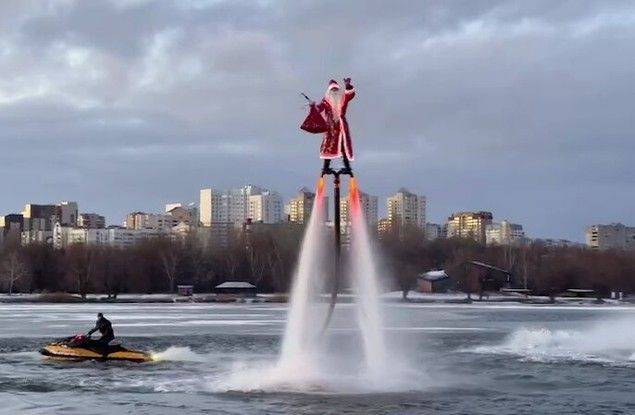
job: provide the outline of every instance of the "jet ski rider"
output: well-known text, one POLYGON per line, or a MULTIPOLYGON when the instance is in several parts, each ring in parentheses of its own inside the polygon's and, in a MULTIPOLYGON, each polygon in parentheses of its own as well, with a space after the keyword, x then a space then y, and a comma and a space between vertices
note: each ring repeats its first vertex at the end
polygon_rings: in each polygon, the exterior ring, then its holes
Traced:
POLYGON ((115 338, 114 333, 111 322, 103 316, 101 312, 97 314, 97 319, 95 327, 86 334, 89 339, 93 332, 99 331, 102 336, 97 341, 102 347, 107 347, 110 342, 115 338))

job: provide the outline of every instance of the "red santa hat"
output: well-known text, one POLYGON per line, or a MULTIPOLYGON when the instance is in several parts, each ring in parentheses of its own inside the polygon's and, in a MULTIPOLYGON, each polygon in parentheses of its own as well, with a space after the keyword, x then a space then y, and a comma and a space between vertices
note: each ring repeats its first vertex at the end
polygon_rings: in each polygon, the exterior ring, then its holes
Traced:
POLYGON ((332 79, 329 82, 328 87, 327 89, 329 90, 334 88, 339 89, 340 87, 339 83, 336 80, 332 79))

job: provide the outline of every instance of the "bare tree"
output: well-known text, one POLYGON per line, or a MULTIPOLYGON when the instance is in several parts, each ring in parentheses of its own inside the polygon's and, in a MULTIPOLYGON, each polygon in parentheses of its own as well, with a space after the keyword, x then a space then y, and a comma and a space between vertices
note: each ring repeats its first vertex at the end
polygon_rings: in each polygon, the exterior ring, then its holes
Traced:
POLYGON ((96 249, 83 244, 74 244, 69 247, 66 252, 67 256, 68 271, 74 282, 75 288, 82 298, 85 299, 88 292, 88 290, 93 274, 95 263, 96 249))
POLYGON ((245 247, 241 246, 237 244, 233 244, 227 248, 225 258, 225 262, 227 270, 227 274, 235 279, 237 271, 240 267, 244 259, 245 255, 244 256, 245 247))
POLYGON ((506 270, 512 271, 515 267, 518 261, 518 249, 510 244, 502 246, 503 254, 502 252, 503 258, 503 268, 508 269, 506 270))
POLYGON ((0 265, 0 275, 1 281, 7 284, 8 288, 8 294, 12 296, 15 283, 24 277, 28 274, 28 269, 26 265, 22 260, 18 252, 13 250, 12 252, 8 253, 3 261, 0 265))
POLYGON ((255 285, 260 286, 267 269, 268 265, 268 260, 267 255, 263 253, 254 249, 250 249, 248 253, 249 255, 250 274, 251 274, 252 281, 255 285))
POLYGON ((274 243, 271 250, 269 251, 267 256, 267 260, 269 271, 272 277, 272 281, 273 287, 271 288, 275 290, 279 290, 282 288, 280 283, 275 283, 280 281, 281 277, 284 273, 284 262, 281 256, 279 247, 274 243))
MULTIPOLYGON (((250 278, 266 291, 287 291, 290 287, 300 248, 303 228, 297 225, 281 224, 274 227, 254 228, 249 239, 233 234, 226 244, 214 244, 204 248, 199 239, 190 238, 181 243, 159 238, 142 241, 133 247, 115 249, 102 246, 73 245, 64 250, 58 250, 46 244, 19 245, 18 241, 0 251, 0 285, 3 291, 61 291, 77 292, 83 296, 97 289, 113 296, 120 292, 150 293, 174 288, 179 281, 191 281, 200 288, 209 288, 229 278, 250 278)), ((561 246, 555 247, 536 242, 523 246, 485 246, 467 238, 450 238, 426 242, 420 230, 402 227, 399 233, 383 235, 378 248, 393 279, 393 287, 407 294, 414 284, 417 274, 432 269, 445 269, 460 290, 470 293, 479 292, 479 275, 462 266, 468 261, 483 261, 510 270, 517 278, 515 286, 529 289, 539 295, 555 295, 569 288, 594 288, 599 294, 607 295, 612 291, 635 292, 635 254, 631 251, 593 251, 561 246)))
POLYGON ((177 268, 179 257, 179 255, 175 247, 168 244, 167 246, 162 247, 159 253, 160 258, 162 267, 168 282, 170 292, 175 292, 175 285, 177 274, 177 268))

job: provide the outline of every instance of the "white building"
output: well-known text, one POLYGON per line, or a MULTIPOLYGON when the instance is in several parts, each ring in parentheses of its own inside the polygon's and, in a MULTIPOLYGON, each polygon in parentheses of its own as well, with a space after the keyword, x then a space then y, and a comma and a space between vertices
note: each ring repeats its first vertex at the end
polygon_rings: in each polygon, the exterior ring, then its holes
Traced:
POLYGON ((161 230, 168 231, 179 223, 179 220, 175 217, 169 214, 163 214, 140 212, 134 212, 127 215, 125 225, 126 229, 143 230, 161 230))
POLYGON ((487 245, 495 244, 502 245, 517 245, 525 243, 526 239, 522 225, 512 223, 505 220, 499 223, 491 223, 486 225, 485 233, 487 245))
POLYGON ((400 188, 396 194, 387 198, 388 219, 391 227, 415 226, 425 231, 426 217, 426 197, 422 195, 417 195, 410 192, 404 188, 400 188))
POLYGON ((438 224, 432 223, 426 223, 426 228, 425 232, 426 238, 429 242, 430 241, 441 238, 442 236, 442 226, 438 224))
POLYGON ((210 188, 200 190, 200 221, 203 226, 209 227, 214 222, 231 222, 238 226, 242 226, 250 216, 250 197, 253 195, 261 195, 265 190, 256 186, 248 185, 240 188, 221 191, 210 188))
POLYGON ((557 239, 547 238, 545 239, 541 238, 533 239, 533 243, 540 244, 552 248, 575 248, 580 249, 587 248, 585 244, 577 242, 564 239, 557 239))
POLYGON ((172 209, 185 206, 181 203, 179 202, 175 202, 173 203, 169 203, 165 205, 165 213, 169 213, 172 209))
POLYGON ((303 186, 299 191, 296 197, 291 199, 285 208, 285 212, 288 212, 288 221, 293 223, 308 224, 311 214, 316 195, 307 188, 303 186))
POLYGON ((165 210, 166 214, 172 216, 175 220, 176 223, 185 223, 191 226, 198 226, 199 220, 199 212, 197 207, 195 203, 184 204, 180 203, 171 203, 165 205, 165 210))
POLYGON ((588 227, 586 231, 586 242, 587 246, 593 249, 600 250, 616 249, 619 250, 630 250, 635 249, 635 227, 626 226, 620 223, 612 223, 614 224, 604 225, 599 224, 588 227))
POLYGON ((209 227, 214 220, 214 214, 218 215, 213 208, 217 203, 215 200, 216 196, 216 192, 210 188, 205 189, 201 189, 199 199, 199 222, 202 226, 209 227))
POLYGON ((164 237, 171 237, 172 233, 164 230, 156 229, 129 229, 121 227, 110 227, 105 229, 65 227, 58 224, 54 227, 52 239, 54 248, 58 249, 62 249, 74 244, 102 245, 106 245, 119 248, 130 248, 140 242, 151 238, 164 237))
POLYGON ((89 230, 89 236, 86 243, 105 243, 113 247, 126 248, 131 247, 142 241, 152 238, 162 237, 168 237, 170 232, 160 229, 129 229, 118 227, 110 227, 104 230, 89 230), (105 231, 105 237, 98 231, 105 231), (95 234, 90 236, 91 231, 95 234))
POLYGON ((486 244, 486 233, 487 225, 491 224, 493 216, 491 212, 481 211, 476 212, 468 211, 465 211, 454 213, 448 217, 446 224, 446 233, 448 238, 456 237, 473 239, 482 244, 486 244))
POLYGON ((249 216, 253 222, 267 223, 269 224, 282 222, 283 218, 283 203, 281 195, 276 192, 266 190, 259 194, 249 196, 249 216))
MULTIPOLYGON (((376 228, 378 220, 378 197, 360 191, 360 206, 367 225, 371 227, 376 228)), ((340 199, 340 220, 343 228, 347 227, 351 224, 350 211, 350 201, 348 195, 347 197, 340 199)))
POLYGON ((51 244, 53 240, 53 230, 48 230, 39 229, 37 230, 24 230, 21 234, 21 245, 28 245, 34 243, 47 244, 51 244))

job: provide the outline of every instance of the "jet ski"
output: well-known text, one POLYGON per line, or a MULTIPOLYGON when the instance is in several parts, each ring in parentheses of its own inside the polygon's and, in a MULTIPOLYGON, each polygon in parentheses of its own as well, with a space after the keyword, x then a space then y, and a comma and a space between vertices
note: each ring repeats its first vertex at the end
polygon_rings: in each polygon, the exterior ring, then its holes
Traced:
POLYGON ((152 355, 146 352, 127 349, 120 345, 109 345, 105 347, 102 344, 83 335, 78 335, 57 340, 47 345, 40 350, 41 354, 49 358, 67 360, 92 360, 127 361, 140 363, 153 361, 152 355))

